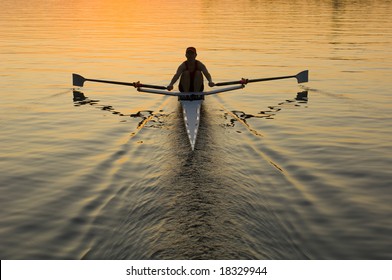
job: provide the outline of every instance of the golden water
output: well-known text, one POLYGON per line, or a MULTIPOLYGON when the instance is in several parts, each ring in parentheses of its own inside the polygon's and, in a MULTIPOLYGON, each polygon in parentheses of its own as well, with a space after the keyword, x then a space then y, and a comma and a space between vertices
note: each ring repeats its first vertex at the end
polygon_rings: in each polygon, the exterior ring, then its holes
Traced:
POLYGON ((391 258, 391 190, 391 119, 392 29, 390 1, 188 1, 40 1, 4 1, 0 3, 1 112, 0 157, 0 252, 2 259, 262 259, 368 259, 391 258), (138 93, 134 88, 87 82, 81 91, 89 99, 73 102, 71 74, 76 73, 92 78, 167 85, 179 64, 185 59, 184 53, 187 46, 196 46, 199 59, 206 64, 215 82, 252 78, 293 75, 308 68, 310 72, 310 83, 298 85, 294 79, 250 84, 240 91, 208 97, 204 103, 201 125, 195 152, 191 152, 183 125, 179 106, 174 98, 138 93), (297 92, 307 92, 309 100, 296 100, 297 92))

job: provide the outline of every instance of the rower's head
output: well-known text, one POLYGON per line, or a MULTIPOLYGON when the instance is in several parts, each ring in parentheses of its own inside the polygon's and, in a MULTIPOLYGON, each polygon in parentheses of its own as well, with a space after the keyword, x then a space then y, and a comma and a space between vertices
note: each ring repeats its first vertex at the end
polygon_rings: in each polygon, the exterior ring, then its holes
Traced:
POLYGON ((196 48, 192 47, 188 47, 186 50, 186 56, 188 60, 195 59, 197 55, 196 48))

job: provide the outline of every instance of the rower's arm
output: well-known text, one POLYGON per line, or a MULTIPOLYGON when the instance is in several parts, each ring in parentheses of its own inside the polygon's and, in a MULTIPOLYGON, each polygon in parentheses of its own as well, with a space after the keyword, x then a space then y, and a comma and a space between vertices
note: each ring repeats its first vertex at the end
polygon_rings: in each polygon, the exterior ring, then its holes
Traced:
POLYGON ((180 77, 182 73, 183 73, 185 68, 184 69, 184 64, 182 63, 178 68, 176 73, 174 75, 170 83, 167 87, 168 91, 169 90, 173 89, 173 86, 177 81, 180 77))
POLYGON ((201 63, 201 70, 204 75, 208 81, 209 82, 209 86, 211 87, 215 86, 215 84, 212 80, 212 78, 205 65, 201 63))

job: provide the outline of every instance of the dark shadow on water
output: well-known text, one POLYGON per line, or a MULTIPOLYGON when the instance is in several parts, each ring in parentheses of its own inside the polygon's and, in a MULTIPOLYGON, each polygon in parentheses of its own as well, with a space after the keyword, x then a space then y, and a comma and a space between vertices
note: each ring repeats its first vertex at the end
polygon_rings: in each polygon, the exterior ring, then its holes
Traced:
POLYGON ((239 122, 246 126, 252 133, 259 136, 264 136, 258 132, 251 128, 247 122, 248 119, 256 118, 263 119, 274 119, 277 114, 282 110, 288 106, 293 107, 300 107, 306 105, 308 102, 308 91, 303 91, 297 93, 296 97, 292 99, 288 99, 275 105, 269 106, 267 110, 263 110, 255 114, 249 114, 243 111, 238 110, 234 110, 230 112, 225 112, 225 119, 229 121, 224 126, 230 127, 234 127, 237 122, 239 122))
POLYGON ((208 120, 212 118, 202 105, 198 141, 194 152, 190 148, 181 113, 181 106, 178 106, 177 116, 174 120, 173 137, 167 157, 168 161, 162 167, 164 171, 159 183, 165 195, 160 203, 166 205, 166 212, 161 214, 163 219, 162 226, 158 229, 157 236, 158 241, 145 251, 147 259, 256 259, 258 256, 247 239, 246 234, 240 226, 236 225, 236 197, 233 193, 232 182, 224 175, 230 172, 221 160, 221 152, 220 145, 216 143, 211 134, 212 127, 208 120))
MULTIPOLYGON (((73 98, 74 106, 78 107, 82 106, 89 105, 101 110, 112 113, 113 115, 117 115, 121 117, 129 117, 133 119, 140 119, 136 128, 138 129, 144 126, 148 120, 151 127, 161 127, 163 124, 160 118, 163 114, 161 110, 160 112, 155 114, 153 110, 144 110, 129 114, 122 113, 122 112, 116 109, 111 105, 102 105, 100 101, 95 99, 90 99, 84 95, 84 93, 80 91, 73 89, 73 98)), ((125 123, 127 120, 125 118, 120 121, 125 123)))

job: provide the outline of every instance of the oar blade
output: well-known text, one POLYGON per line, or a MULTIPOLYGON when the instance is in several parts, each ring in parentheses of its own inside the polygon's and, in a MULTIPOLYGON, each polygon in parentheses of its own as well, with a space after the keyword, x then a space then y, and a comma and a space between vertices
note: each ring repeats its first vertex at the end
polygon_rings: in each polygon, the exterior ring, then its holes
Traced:
POLYGON ((74 73, 72 74, 73 82, 73 86, 83 87, 84 83, 86 79, 82 76, 74 73))
POLYGON ((306 71, 303 71, 297 74, 296 77, 298 83, 303 83, 308 82, 308 75, 309 71, 308 70, 304 70, 306 71))

